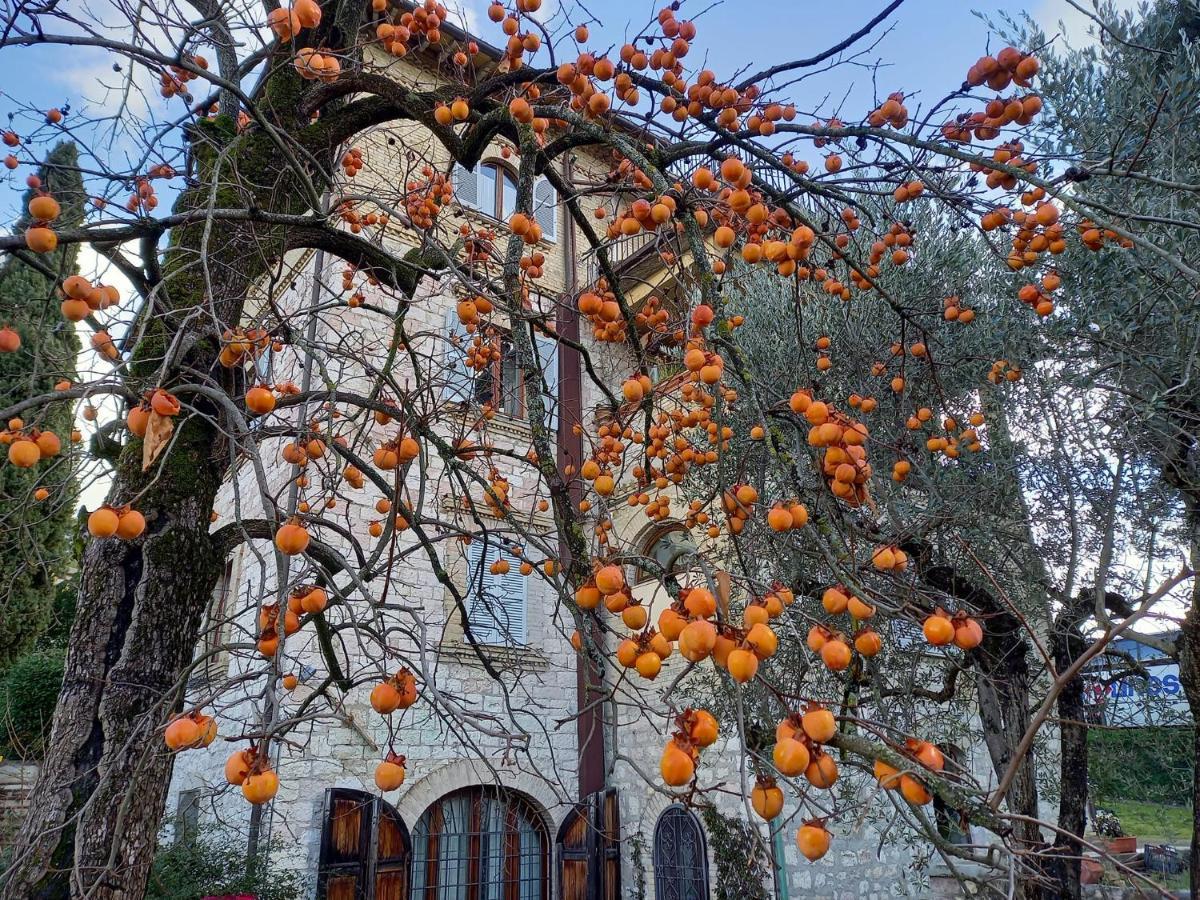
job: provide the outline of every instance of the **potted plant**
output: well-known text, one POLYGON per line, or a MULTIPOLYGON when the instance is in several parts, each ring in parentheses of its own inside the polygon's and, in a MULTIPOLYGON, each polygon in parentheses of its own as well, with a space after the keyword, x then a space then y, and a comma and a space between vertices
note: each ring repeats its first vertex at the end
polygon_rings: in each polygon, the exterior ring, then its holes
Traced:
POLYGON ((1093 826, 1097 834, 1106 838, 1106 848, 1112 853, 1132 853, 1137 851, 1137 837, 1126 835, 1117 815, 1111 810, 1097 807, 1093 819, 1093 826))
POLYGON ((1100 884, 1104 869, 1102 861, 1096 857, 1085 856, 1081 858, 1080 883, 1085 885, 1100 884))

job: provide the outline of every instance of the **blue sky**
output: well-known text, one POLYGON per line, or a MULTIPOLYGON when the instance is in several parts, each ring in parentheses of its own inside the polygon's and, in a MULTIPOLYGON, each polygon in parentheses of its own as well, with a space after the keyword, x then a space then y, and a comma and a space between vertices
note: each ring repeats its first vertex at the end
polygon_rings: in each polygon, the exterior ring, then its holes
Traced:
MULTIPOLYGON (((1024 9, 1051 34, 1064 19, 1068 36, 1075 42, 1085 40, 1086 20, 1063 0, 1028 0, 1023 4, 1006 4, 993 0, 908 0, 871 36, 883 38, 870 57, 885 62, 873 87, 869 70, 846 68, 798 85, 791 93, 802 109, 834 104, 849 90, 848 113, 861 115, 874 94, 902 90, 929 104, 960 83, 967 68, 987 47, 989 29, 979 16, 994 18, 998 11, 1024 9)), ((698 19, 699 34, 689 63, 700 57, 722 77, 751 63, 755 68, 819 52, 860 27, 886 6, 886 0, 846 0, 840 3, 781 3, 776 0, 725 0, 712 5, 705 0, 686 0, 680 17, 704 10, 698 19)), ((41 110, 69 103, 74 108, 101 108, 114 97, 103 86, 116 84, 120 77, 111 70, 116 59, 95 48, 8 48, 0 52, 0 122, 24 105, 41 110)), ((623 41, 628 23, 644 24, 662 4, 639 0, 589 0, 585 5, 598 14, 603 26, 593 26, 593 41, 623 41)), ((499 29, 485 19, 487 0, 449 0, 448 5, 484 36, 499 40, 499 29)), ((23 188, 24 170, 0 175, 0 224, 11 220, 17 209, 13 188, 23 188)), ((165 101, 151 93, 147 100, 157 113, 180 112, 182 100, 165 101)), ((546 0, 543 12, 553 16, 561 0, 546 0)), ((255 9, 253 0, 230 4, 255 9)), ((86 5, 91 9, 103 8, 104 0, 86 5)), ((83 0, 68 0, 67 9, 83 0)))
MULTIPOLYGON (((992 0, 907 0, 855 48, 868 50, 861 63, 883 62, 877 70, 855 65, 816 74, 785 92, 803 112, 818 110, 827 115, 843 104, 847 120, 858 119, 892 90, 904 91, 910 111, 932 104, 960 85, 969 66, 986 50, 996 51, 1001 45, 986 24, 1001 12, 1026 12, 1052 36, 1063 20, 1065 37, 1073 44, 1087 42, 1088 20, 1063 0, 1027 0, 1023 6, 992 0)), ((846 0, 840 3, 781 3, 777 0, 684 0, 679 17, 696 16, 698 35, 686 63, 711 67, 720 78, 819 53, 863 26, 887 5, 888 0, 846 0)), ((63 124, 85 145, 96 145, 96 136, 84 127, 85 113, 96 115, 116 109, 125 77, 113 65, 128 69, 128 63, 101 49, 34 46, 0 50, 0 124, 17 112, 16 126, 21 135, 47 139, 40 152, 64 134, 39 122, 43 110, 70 104, 72 111, 63 124)), ((596 50, 619 45, 653 18, 666 0, 584 0, 584 6, 598 15, 588 45, 596 50)), ((183 100, 159 98, 156 75, 142 70, 137 80, 144 92, 133 94, 129 107, 140 117, 163 121, 183 114, 183 100)), ((486 19, 487 0, 444 0, 460 23, 495 44, 503 40, 499 28, 486 19)), ((0 168, 0 229, 16 218, 28 166, 13 172, 0 168)), ((127 28, 110 0, 64 0, 63 9, 85 9, 117 39, 127 28)), ((564 5, 574 23, 582 20, 575 0, 544 0, 540 16, 555 27, 563 24, 564 5)), ((99 270, 96 255, 85 248, 80 264, 83 274, 123 286, 119 272, 99 270)), ((240 10, 244 22, 261 23, 259 0, 224 0, 226 10, 240 10)), ((99 153, 116 171, 129 171, 135 162, 124 158, 121 142, 99 153)), ((173 193, 169 184, 158 182, 161 213, 169 210, 173 193)), ((167 0, 155 11, 171 17, 176 0, 167 0)), ((97 162, 85 158, 84 166, 97 167, 97 162)), ((1118 0, 1120 6, 1132 6, 1132 0, 1118 0)), ((113 196, 120 205, 128 193, 113 196)), ((177 132, 169 140, 178 145, 177 132)))
MULTIPOLYGON (((821 107, 827 113, 846 97, 846 116, 857 119, 867 111, 872 100, 899 89, 909 96, 910 111, 934 103, 961 83, 969 66, 986 50, 1001 46, 985 22, 1004 11, 1014 15, 1026 11, 1050 36, 1060 33, 1074 46, 1088 42, 1089 21, 1064 0, 1029 0, 1007 4, 994 0, 906 0, 890 18, 856 46, 862 49, 879 40, 864 62, 884 61, 877 73, 851 66, 804 82, 788 92, 803 111, 821 107)), ((754 69, 816 54, 860 28, 887 5, 888 0, 849 0, 821 3, 784 3, 777 0, 685 0, 679 17, 697 16, 698 34, 688 64, 704 63, 724 79, 749 66, 754 69)), ((112 65, 123 62, 98 49, 35 47, 0 50, 0 126, 10 113, 71 105, 74 110, 103 111, 114 103, 112 87, 122 82, 112 65)), ((664 0, 585 0, 585 5, 599 16, 589 45, 600 48, 625 41, 630 23, 635 32, 654 16, 664 0)), ((460 23, 492 42, 501 42, 499 28, 486 20, 487 0, 442 0, 459 14, 460 23)), ((0 167, 0 229, 17 217, 27 166, 11 173, 0 167)), ((158 98, 153 75, 141 81, 148 89, 145 98, 135 98, 135 107, 159 118, 181 114, 183 101, 158 98)), ((118 285, 126 297, 131 293, 120 274, 100 265, 94 252, 85 250, 81 257, 82 274, 118 285)), ((106 12, 108 0, 64 0, 63 9, 86 9, 116 25, 123 20, 106 12)), ((248 21, 258 22, 258 0, 225 0, 224 7, 250 10, 248 21)), ((553 22, 559 3, 570 4, 573 0, 544 0, 543 19, 553 22)), ((86 351, 80 358, 81 377, 100 372, 86 351)), ((129 168, 117 146, 106 153, 115 169, 129 168)), ((169 210, 171 195, 163 185, 160 212, 169 210)), ((18 118, 18 130, 28 134, 29 118, 18 118)), ((54 131, 42 125, 41 133, 55 139, 54 131)), ((1120 7, 1130 8, 1134 0, 1117 0, 1120 7)), ((69 116, 64 125, 81 122, 81 117, 69 116)), ((77 136, 87 144, 91 136, 83 132, 77 136)))

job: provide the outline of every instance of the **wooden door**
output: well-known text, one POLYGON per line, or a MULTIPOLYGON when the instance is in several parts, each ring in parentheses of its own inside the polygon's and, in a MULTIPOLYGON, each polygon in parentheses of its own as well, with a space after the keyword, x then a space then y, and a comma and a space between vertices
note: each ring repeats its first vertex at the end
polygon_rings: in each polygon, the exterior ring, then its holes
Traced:
POLYGON ((407 900, 411 854, 411 844, 408 829, 394 808, 377 796, 350 789, 331 789, 326 792, 325 808, 318 873, 318 900, 407 900))
POLYGON ((591 795, 572 809, 559 829, 556 845, 558 864, 559 891, 561 900, 619 900, 621 878, 619 798, 615 788, 591 795))

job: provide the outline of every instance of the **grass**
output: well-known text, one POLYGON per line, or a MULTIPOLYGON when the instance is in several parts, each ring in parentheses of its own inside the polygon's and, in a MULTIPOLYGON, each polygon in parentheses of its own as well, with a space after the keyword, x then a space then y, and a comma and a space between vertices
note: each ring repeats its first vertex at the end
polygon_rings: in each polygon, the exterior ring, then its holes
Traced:
POLYGON ((1126 834, 1135 835, 1139 838, 1139 843, 1170 843, 1176 845, 1185 845, 1191 840, 1193 812, 1191 806, 1171 806, 1144 802, 1124 801, 1102 802, 1098 804, 1114 811, 1119 819, 1126 834))

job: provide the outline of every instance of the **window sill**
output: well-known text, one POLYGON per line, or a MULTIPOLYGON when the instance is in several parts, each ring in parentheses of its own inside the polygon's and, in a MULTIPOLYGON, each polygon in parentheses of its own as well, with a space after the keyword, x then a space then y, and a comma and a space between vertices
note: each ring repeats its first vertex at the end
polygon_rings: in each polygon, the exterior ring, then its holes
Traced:
MULTIPOLYGON (((490 419, 485 420, 485 424, 488 429, 508 433, 527 438, 531 435, 532 430, 527 418, 514 416, 497 410, 490 419)), ((449 400, 448 408, 459 412, 464 420, 469 417, 473 420, 481 418, 482 405, 477 402, 457 400, 449 400)))
MULTIPOLYGON (((544 671, 549 669, 549 660, 540 652, 528 646, 520 647, 493 645, 480 645, 479 650, 496 668, 501 670, 518 668, 523 671, 544 671)), ((483 668, 474 647, 463 640, 455 639, 447 639, 440 644, 439 655, 444 658, 467 665, 472 665, 483 668)))
MULTIPOLYGON (((504 220, 482 210, 464 204, 460 202, 457 206, 458 210, 467 218, 490 228, 502 228, 507 230, 508 223, 504 220)), ((557 237, 549 240, 544 236, 534 246, 544 249, 551 249, 557 246, 557 237)), ((497 242, 501 236, 497 234, 497 242)))

